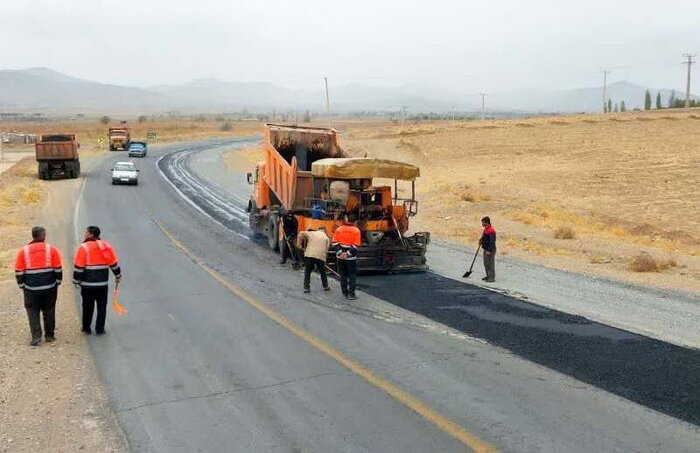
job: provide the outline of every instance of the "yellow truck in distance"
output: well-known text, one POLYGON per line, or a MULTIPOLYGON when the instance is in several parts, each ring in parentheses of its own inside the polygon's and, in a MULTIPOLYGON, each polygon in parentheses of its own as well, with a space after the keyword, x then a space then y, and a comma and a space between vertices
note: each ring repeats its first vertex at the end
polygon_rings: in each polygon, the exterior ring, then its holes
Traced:
POLYGON ((130 130, 126 127, 113 127, 109 128, 108 133, 109 151, 121 150, 127 150, 131 141, 130 130))

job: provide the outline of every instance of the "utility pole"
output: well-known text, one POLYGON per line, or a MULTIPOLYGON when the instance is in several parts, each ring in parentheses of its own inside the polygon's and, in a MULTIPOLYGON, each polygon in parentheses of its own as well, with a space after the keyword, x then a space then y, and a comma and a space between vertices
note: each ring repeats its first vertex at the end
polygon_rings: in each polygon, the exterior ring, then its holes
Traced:
POLYGON ((604 76, 603 87, 603 111, 605 112, 607 108, 607 75, 611 73, 611 71, 607 70, 603 70, 602 72, 604 76))
POLYGON ((331 117, 330 106, 329 95, 328 82, 328 78, 324 76, 325 88, 326 100, 327 114, 328 122, 328 126, 331 127, 331 117))
POLYGON ((696 62, 694 59, 696 56, 696 54, 682 54, 688 60, 682 63, 687 65, 687 83, 686 92, 685 107, 686 109, 690 107, 690 95, 691 73, 691 66, 696 62))
POLYGON ((486 119, 485 118, 485 101, 486 93, 478 93, 479 96, 481 96, 481 102, 482 120, 486 119))

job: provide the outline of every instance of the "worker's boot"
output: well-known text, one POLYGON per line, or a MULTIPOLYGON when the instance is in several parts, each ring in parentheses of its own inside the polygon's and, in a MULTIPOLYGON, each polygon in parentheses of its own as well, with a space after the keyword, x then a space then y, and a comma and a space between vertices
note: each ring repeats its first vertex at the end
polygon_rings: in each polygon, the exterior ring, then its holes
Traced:
POLYGON ((50 336, 46 336, 45 339, 46 342, 55 342, 56 340, 55 336, 51 335, 50 336))
POLYGON ((36 337, 32 339, 30 343, 30 346, 38 346, 41 342, 41 337, 36 337))
POLYGON ((310 288, 304 288, 304 293, 310 293, 310 288))
POLYGON ((348 298, 350 300, 356 300, 357 298, 358 297, 354 294, 356 293, 349 293, 348 298))

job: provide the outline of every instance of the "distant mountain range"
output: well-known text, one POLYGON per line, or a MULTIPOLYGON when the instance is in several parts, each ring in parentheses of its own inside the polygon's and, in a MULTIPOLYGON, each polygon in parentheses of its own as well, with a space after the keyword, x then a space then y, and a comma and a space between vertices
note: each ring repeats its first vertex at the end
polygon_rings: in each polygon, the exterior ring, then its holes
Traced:
MULTIPOLYGON (((157 86, 142 88, 105 84, 73 77, 45 68, 33 68, 21 70, 0 70, 0 112, 31 112, 104 114, 133 113, 156 113, 172 111, 193 112, 232 112, 246 109, 252 112, 293 110, 310 110, 320 112, 325 110, 325 98, 322 89, 314 92, 288 88, 264 82, 229 82, 212 79, 200 79, 185 84, 157 86)), ((450 110, 475 111, 481 107, 474 95, 454 94, 441 90, 419 87, 384 87, 349 84, 331 88, 331 104, 333 112, 364 111, 398 111, 403 106, 408 106, 410 112, 445 112, 450 110)), ((522 91, 504 94, 488 94, 487 106, 490 111, 513 112, 569 112, 600 111, 602 104, 602 87, 593 87, 561 91, 522 91)), ((608 96, 614 103, 625 102, 628 109, 643 108, 644 94, 648 88, 626 82, 618 82, 608 85, 608 96)), ((671 89, 650 89, 654 98, 661 91, 663 105, 667 103, 671 89)))

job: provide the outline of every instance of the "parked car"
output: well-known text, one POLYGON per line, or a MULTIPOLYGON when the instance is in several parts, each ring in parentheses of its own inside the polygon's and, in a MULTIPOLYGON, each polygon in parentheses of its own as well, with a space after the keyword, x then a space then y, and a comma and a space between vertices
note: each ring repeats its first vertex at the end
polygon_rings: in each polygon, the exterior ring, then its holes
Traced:
POLYGON ((121 184, 129 184, 138 185, 138 170, 133 162, 117 162, 111 170, 112 174, 112 185, 121 184))
POLYGON ((147 153, 147 142, 133 141, 129 144, 128 153, 129 157, 146 157, 147 153))

